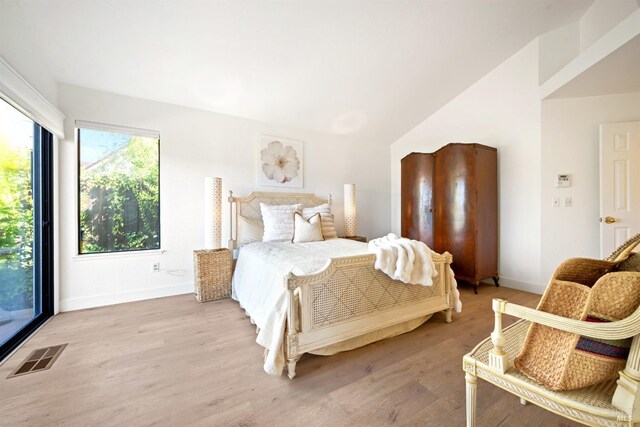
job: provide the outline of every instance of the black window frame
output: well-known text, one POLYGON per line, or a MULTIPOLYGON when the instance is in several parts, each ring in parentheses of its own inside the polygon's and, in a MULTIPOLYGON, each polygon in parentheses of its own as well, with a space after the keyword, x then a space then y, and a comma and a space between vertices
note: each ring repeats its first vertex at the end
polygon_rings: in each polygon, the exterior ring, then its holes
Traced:
MULTIPOLYGON (((80 176, 81 172, 81 130, 92 130, 92 127, 79 127, 75 129, 77 145, 76 159, 77 181, 76 193, 77 198, 76 202, 77 206, 77 243, 76 250, 78 256, 91 256, 109 254, 118 254, 153 251, 158 251, 162 250, 162 232, 161 209, 161 139, 159 134, 157 138, 158 144, 157 166, 158 168, 158 204, 157 208, 158 216, 158 248, 129 249, 116 251, 92 252, 82 252, 82 237, 81 214, 81 180, 80 176)), ((113 129, 94 129, 97 130, 132 136, 144 136, 142 135, 137 135, 133 132, 117 129, 115 125, 113 129)))
POLYGON ((0 346, 0 360, 4 360, 8 356, 26 339, 47 321, 54 313, 54 235, 53 231, 54 215, 54 185, 53 136, 50 132, 34 121, 34 158, 32 169, 37 179, 33 179, 34 215, 34 245, 35 249, 33 254, 34 274, 34 306, 40 308, 40 312, 35 317, 0 346))

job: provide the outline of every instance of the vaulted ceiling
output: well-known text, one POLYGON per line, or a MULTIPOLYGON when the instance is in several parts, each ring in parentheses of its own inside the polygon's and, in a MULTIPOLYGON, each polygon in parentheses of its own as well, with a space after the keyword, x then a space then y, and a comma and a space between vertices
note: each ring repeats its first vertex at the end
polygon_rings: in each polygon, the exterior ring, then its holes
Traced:
POLYGON ((59 82, 273 123, 318 131, 347 134, 374 142, 392 143, 540 34, 580 18, 593 0, 315 1, 206 1, 184 0, 145 1, 63 0, 23 0, 19 1, 39 41, 51 71, 59 82))

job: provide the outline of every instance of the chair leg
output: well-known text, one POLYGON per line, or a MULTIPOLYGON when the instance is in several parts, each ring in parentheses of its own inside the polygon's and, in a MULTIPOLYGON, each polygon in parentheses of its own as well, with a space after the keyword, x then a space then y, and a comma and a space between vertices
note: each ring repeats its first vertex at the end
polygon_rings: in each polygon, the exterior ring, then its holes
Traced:
POLYGON ((465 375, 466 385, 466 427, 475 427, 476 421, 476 399, 477 377, 467 372, 465 375))

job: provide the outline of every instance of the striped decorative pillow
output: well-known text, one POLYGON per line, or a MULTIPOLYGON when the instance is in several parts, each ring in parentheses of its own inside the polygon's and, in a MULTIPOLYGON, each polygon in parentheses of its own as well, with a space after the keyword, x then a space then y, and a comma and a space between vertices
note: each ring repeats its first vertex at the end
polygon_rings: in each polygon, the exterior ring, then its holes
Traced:
POLYGON ((303 208, 302 215, 304 219, 309 219, 313 214, 320 213, 321 220, 322 224, 322 232, 324 239, 335 238, 337 237, 337 233, 335 228, 334 219, 333 215, 331 211, 331 203, 327 203, 313 207, 303 208))
POLYGON ((313 215, 307 220, 303 218, 297 211, 294 215, 294 231, 292 241, 294 243, 300 243, 318 241, 324 240, 322 232, 320 212, 313 215))
MULTIPOLYGON (((632 338, 617 340, 611 340, 597 339, 581 336, 578 341, 575 349, 597 356, 625 361, 628 357, 632 341, 632 338)), ((609 322, 609 320, 602 319, 588 315, 584 321, 599 323, 609 322)))

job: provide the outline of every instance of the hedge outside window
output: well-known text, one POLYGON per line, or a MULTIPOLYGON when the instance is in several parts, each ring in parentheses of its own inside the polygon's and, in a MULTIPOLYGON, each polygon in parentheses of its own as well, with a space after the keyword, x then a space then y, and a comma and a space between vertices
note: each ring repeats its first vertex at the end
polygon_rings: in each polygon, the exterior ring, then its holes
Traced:
POLYGON ((160 249, 159 154, 159 137, 118 132, 108 130, 79 128, 78 133, 79 183, 79 254, 89 254, 160 249))

